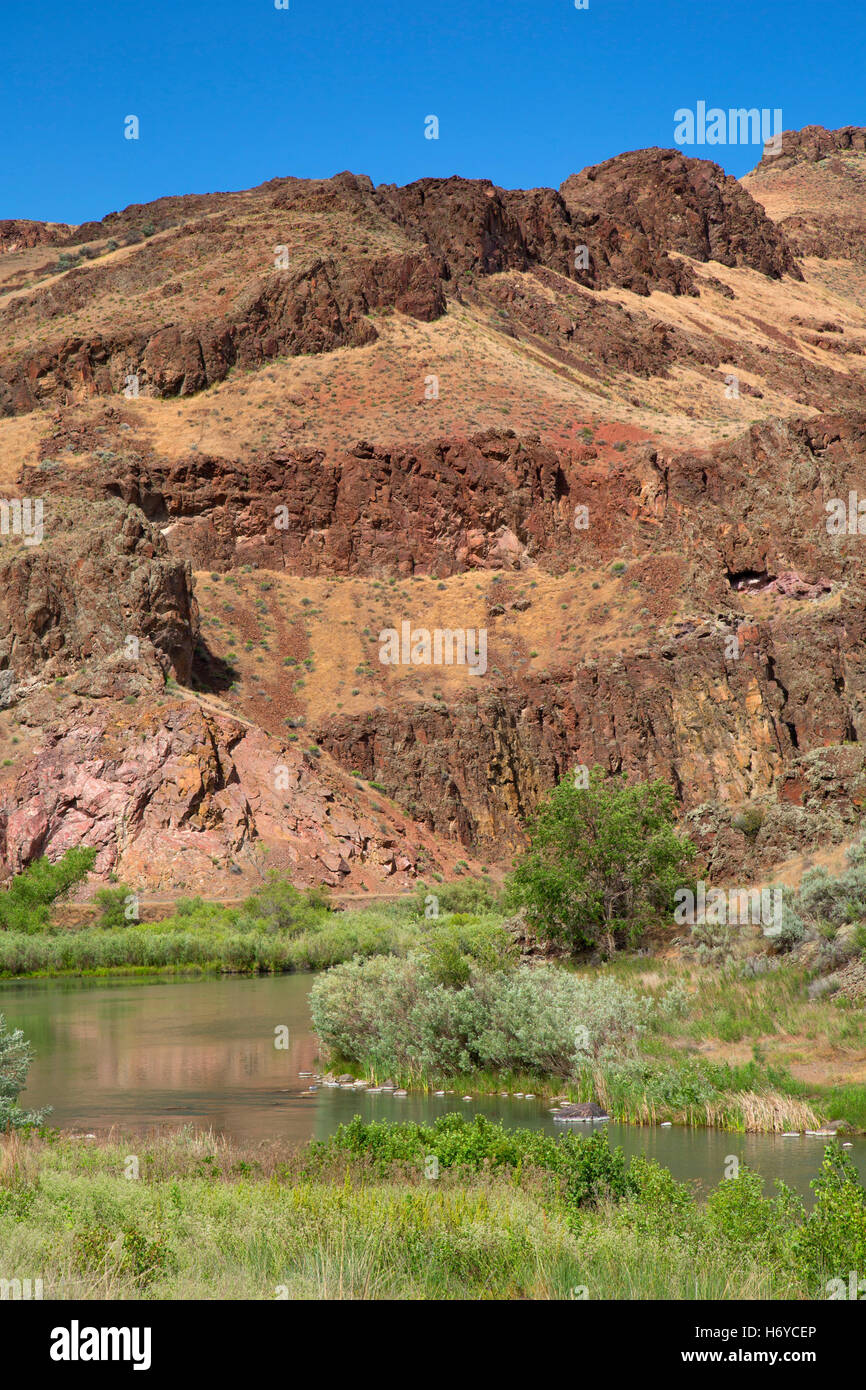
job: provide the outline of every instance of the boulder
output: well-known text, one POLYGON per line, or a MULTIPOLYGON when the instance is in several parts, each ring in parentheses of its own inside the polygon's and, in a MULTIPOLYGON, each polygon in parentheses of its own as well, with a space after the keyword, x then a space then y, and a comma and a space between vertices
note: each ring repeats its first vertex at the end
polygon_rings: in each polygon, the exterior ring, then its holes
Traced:
POLYGON ((567 1102, 559 1107, 557 1118, 563 1120, 578 1120, 609 1119, 608 1115, 597 1102, 567 1102))

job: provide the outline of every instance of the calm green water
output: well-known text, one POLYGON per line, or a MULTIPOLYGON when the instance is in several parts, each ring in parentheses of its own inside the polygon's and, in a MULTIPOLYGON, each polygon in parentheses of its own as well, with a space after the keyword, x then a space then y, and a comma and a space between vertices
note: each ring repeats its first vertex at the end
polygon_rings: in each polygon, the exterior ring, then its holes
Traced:
MULTIPOLYGON (((322 1088, 310 1093, 311 1080, 299 1073, 317 1071, 317 1044, 310 1028, 308 974, 276 977, 14 982, 0 986, 0 1011, 33 1042, 37 1054, 22 1101, 29 1106, 53 1105, 51 1123, 72 1131, 100 1133, 116 1125, 124 1131, 192 1125, 219 1131, 243 1141, 280 1140, 296 1145, 325 1136, 354 1115, 427 1121, 453 1108, 555 1133, 561 1131, 543 1102, 482 1096, 465 1103, 459 1094, 438 1098, 410 1094, 405 1099, 322 1088), (288 1049, 275 1048, 275 1029, 289 1030, 288 1049)), ((734 1154, 769 1178, 781 1177, 805 1195, 819 1165, 825 1141, 606 1124, 612 1143, 621 1144, 628 1155, 643 1153, 664 1163, 679 1179, 698 1179, 711 1186, 723 1177, 728 1157, 734 1154)), ((866 1140, 856 1139, 850 1153, 866 1180, 866 1140)))

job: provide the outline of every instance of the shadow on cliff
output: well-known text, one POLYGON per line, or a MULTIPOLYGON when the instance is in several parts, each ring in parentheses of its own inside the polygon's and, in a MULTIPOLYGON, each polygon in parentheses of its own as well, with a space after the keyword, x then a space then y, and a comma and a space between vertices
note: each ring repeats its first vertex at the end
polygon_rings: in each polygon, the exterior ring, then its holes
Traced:
POLYGON ((219 693, 227 691, 239 677, 239 672, 230 662, 214 654, 203 640, 199 638, 194 651, 191 673, 191 685, 194 690, 205 693, 219 693))

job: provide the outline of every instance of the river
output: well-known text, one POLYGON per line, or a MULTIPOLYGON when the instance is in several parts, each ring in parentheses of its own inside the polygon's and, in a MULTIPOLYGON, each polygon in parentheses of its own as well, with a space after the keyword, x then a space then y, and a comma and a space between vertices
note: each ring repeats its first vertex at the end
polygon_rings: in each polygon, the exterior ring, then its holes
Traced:
MULTIPOLYGON (((22 981, 0 984, 0 1012, 31 1041, 37 1054, 21 1102, 29 1107, 53 1106, 49 1123, 78 1133, 181 1127, 211 1128, 244 1143, 278 1140, 294 1146, 326 1136, 353 1116, 428 1121, 452 1109, 556 1133, 564 1129, 549 1112, 549 1102, 484 1095, 464 1101, 459 1093, 439 1098, 418 1093, 402 1097, 309 1086, 319 1063, 308 1004, 311 976, 298 974, 273 977, 222 977, 22 981), (288 1047, 276 1048, 277 1030, 287 1030, 288 1047)), ((717 1131, 605 1124, 611 1143, 621 1145, 629 1156, 642 1152, 668 1166, 676 1177, 713 1185, 721 1179, 732 1155, 769 1178, 782 1177, 805 1197, 821 1161, 824 1141, 818 1138, 728 1134, 717 1131)), ((848 1151, 866 1180, 866 1142, 861 1136, 848 1151)))

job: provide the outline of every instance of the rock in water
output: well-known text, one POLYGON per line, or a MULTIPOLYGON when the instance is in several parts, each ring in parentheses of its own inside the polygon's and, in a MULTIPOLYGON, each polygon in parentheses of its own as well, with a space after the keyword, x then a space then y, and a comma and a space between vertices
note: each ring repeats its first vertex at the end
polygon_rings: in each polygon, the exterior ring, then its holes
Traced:
POLYGON ((579 1120, 608 1119, 609 1117, 599 1104, 594 1102, 564 1103, 557 1113, 557 1118, 564 1120, 579 1120))

